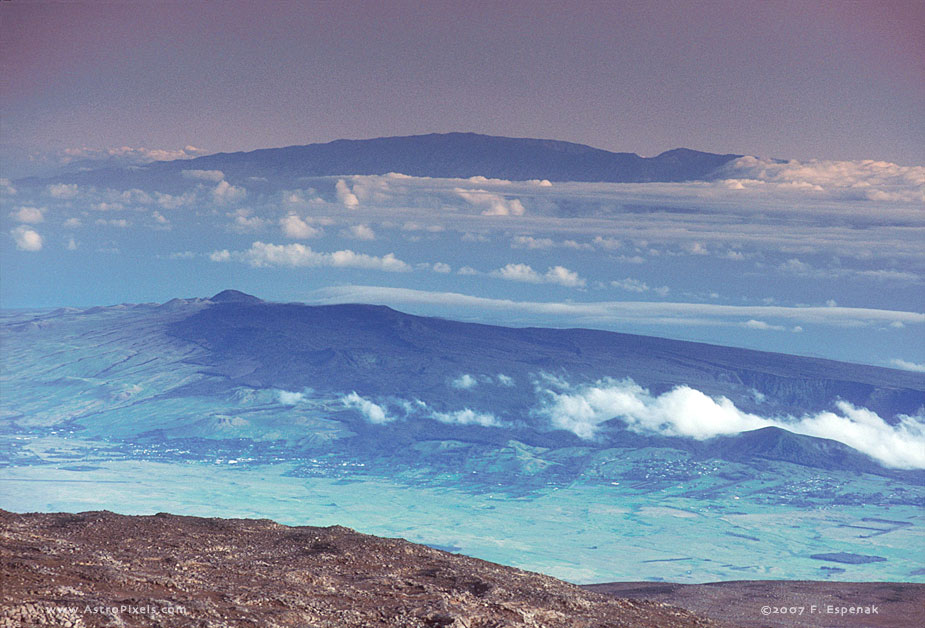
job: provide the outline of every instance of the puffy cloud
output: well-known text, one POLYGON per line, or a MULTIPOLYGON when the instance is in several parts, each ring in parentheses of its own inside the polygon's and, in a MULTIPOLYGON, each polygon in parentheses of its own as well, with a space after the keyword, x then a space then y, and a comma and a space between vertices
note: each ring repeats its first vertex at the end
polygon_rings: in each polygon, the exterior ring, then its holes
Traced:
POLYGON ((248 250, 231 252, 227 250, 214 251, 209 256, 212 261, 225 262, 234 260, 244 262, 256 267, 282 266, 287 267, 330 267, 359 268, 395 272, 406 272, 412 270, 409 264, 395 257, 392 253, 379 257, 355 252, 351 250, 342 250, 329 253, 315 251, 307 246, 296 243, 285 245, 270 244, 257 241, 248 250))
POLYGON ((24 226, 20 226, 15 228, 10 232, 14 239, 17 248, 24 251, 36 252, 41 250, 43 245, 43 238, 38 232, 30 228, 24 226))
POLYGON ((476 378, 469 374, 463 374, 451 382, 451 386, 457 389, 466 390, 471 389, 477 386, 478 382, 476 378))
POLYGON ((47 191, 49 195, 57 199, 66 200, 75 198, 79 192, 77 184, 62 184, 52 184, 47 186, 47 191))
POLYGON ((925 364, 908 361, 900 359, 891 359, 890 364, 894 367, 900 369, 916 372, 921 372, 925 373, 925 364))
POLYGON ((514 387, 515 383, 512 377, 502 374, 498 374, 496 377, 498 385, 505 387, 514 387))
POLYGON ((304 392, 293 392, 282 390, 278 390, 277 393, 279 402, 283 405, 296 405, 304 401, 305 397, 304 392))
POLYGON ((432 265, 432 270, 437 273, 446 274, 450 273, 453 269, 448 264, 441 262, 437 262, 432 265))
POLYGON ((6 178, 0 178, 0 194, 10 196, 17 195, 17 189, 12 185, 10 180, 6 178))
POLYGON ((376 235, 374 230, 367 225, 363 224, 353 225, 348 228, 341 231, 342 236, 354 239, 367 241, 376 240, 376 235))
POLYGON ((304 220, 296 214, 290 213, 279 221, 283 234, 287 237, 293 239, 305 239, 317 237, 323 234, 321 230, 310 225, 304 220))
POLYGON ((383 407, 358 395, 355 391, 342 397, 341 400, 346 407, 356 409, 372 423, 377 424, 383 424, 393 421, 394 417, 390 416, 383 407))
POLYGON ((350 190, 350 188, 344 179, 339 179, 335 185, 335 191, 338 201, 348 209, 356 209, 359 205, 359 200, 356 194, 350 190))
POLYGON ((269 222, 266 219, 252 215, 252 211, 248 209, 240 209, 235 212, 228 214, 234 218, 231 228, 238 233, 245 233, 259 231, 265 228, 269 222))
POLYGON ((503 424, 493 414, 485 412, 478 412, 465 407, 464 409, 450 412, 433 412, 431 417, 440 422, 448 424, 471 425, 477 425, 485 427, 499 427, 503 424))
POLYGON ((222 181, 225 177, 224 173, 220 170, 209 170, 190 169, 186 170, 182 170, 181 175, 185 178, 195 180, 207 181, 217 183, 222 181))
POLYGON ((612 419, 619 419, 634 431, 689 437, 701 440, 772 426, 782 428, 792 432, 839 441, 876 459, 886 466, 902 468, 925 468, 925 420, 904 415, 898 424, 891 426, 875 413, 843 401, 836 402, 837 412, 826 411, 798 418, 788 417, 767 418, 741 411, 726 397, 712 398, 689 386, 679 386, 656 397, 632 381, 604 379, 595 383, 559 391, 548 388, 540 389, 541 401, 532 411, 533 415, 548 420, 553 428, 571 431, 582 438, 591 439, 599 432, 601 424, 612 419))
POLYGON ((64 221, 63 226, 67 228, 77 228, 83 225, 79 218, 71 217, 64 221))
POLYGON ((213 200, 217 203, 223 205, 238 202, 244 199, 246 195, 246 190, 242 187, 232 185, 225 180, 221 180, 212 191, 213 200))
POLYGON ((178 195, 174 195, 158 192, 154 192, 155 201, 161 208, 170 210, 191 205, 196 200, 196 193, 191 191, 178 195))
POLYGON ((40 208, 29 206, 23 206, 9 214, 15 220, 22 223, 37 224, 44 221, 44 208, 40 208))
POLYGON ((525 209, 522 203, 519 199, 507 199, 503 196, 479 189, 471 190, 460 188, 456 188, 454 191, 458 196, 473 206, 482 209, 481 214, 485 216, 521 216, 525 214, 525 209))
POLYGON ((510 263, 503 267, 492 271, 490 275, 498 278, 529 283, 545 283, 556 284, 568 287, 582 287, 586 286, 586 281, 575 272, 561 266, 550 267, 545 274, 540 274, 527 264, 517 263, 510 263))

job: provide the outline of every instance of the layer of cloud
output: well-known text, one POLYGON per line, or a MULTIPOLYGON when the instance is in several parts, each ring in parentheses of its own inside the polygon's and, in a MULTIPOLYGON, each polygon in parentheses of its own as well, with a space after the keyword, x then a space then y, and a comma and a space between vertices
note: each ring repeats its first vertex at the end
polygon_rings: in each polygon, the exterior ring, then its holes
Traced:
POLYGON ((901 468, 925 468, 925 419, 905 416, 893 427, 873 412, 842 401, 836 402, 837 412, 826 411, 802 417, 767 418, 741 411, 725 397, 712 398, 689 386, 679 386, 657 397, 630 380, 619 381, 606 379, 593 384, 559 390, 540 388, 541 403, 532 410, 533 415, 549 421, 551 427, 570 431, 585 439, 594 438, 603 423, 613 419, 620 419, 631 429, 639 432, 688 437, 702 440, 772 426, 782 428, 792 432, 839 441, 874 458, 886 466, 901 468))
POLYGON ((925 203, 925 166, 901 166, 888 162, 869 160, 843 161, 813 160, 800 162, 795 160, 785 161, 763 159, 745 156, 725 166, 720 175, 732 189, 744 189, 751 187, 774 186, 777 191, 793 191, 812 196, 820 196, 848 200, 919 202, 925 203))
POLYGON ((214 262, 240 261, 255 267, 325 267, 358 268, 391 272, 408 272, 412 267, 391 253, 381 256, 373 256, 349 250, 341 250, 329 253, 316 251, 309 247, 298 243, 279 245, 257 241, 252 244, 250 249, 242 251, 216 250, 208 256, 214 262))
POLYGON ((217 183, 223 181, 225 176, 222 170, 209 170, 189 169, 187 170, 182 170, 181 174, 183 177, 188 179, 205 181, 217 183))
POLYGON ((900 324, 905 325, 925 324, 925 313, 895 310, 843 307, 793 307, 768 305, 752 306, 721 305, 701 303, 628 301, 585 302, 536 302, 486 298, 450 292, 435 292, 376 286, 339 286, 321 289, 313 293, 315 299, 324 303, 369 302, 387 304, 400 307, 404 305, 431 305, 452 307, 457 312, 464 309, 499 312, 509 315, 527 314, 557 319, 568 325, 613 325, 626 322, 641 322, 653 324, 676 325, 706 324, 739 326, 751 320, 775 321, 773 324, 794 323, 854 327, 900 324))

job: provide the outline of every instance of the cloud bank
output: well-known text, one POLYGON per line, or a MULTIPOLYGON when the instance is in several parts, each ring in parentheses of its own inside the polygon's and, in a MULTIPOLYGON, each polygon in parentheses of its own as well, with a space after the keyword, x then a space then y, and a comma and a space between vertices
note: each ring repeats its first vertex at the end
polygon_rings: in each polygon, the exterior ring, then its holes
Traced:
POLYGON ((726 397, 712 398, 689 386, 679 386, 657 397, 631 380, 604 379, 592 384, 558 390, 548 387, 538 387, 540 402, 531 412, 534 416, 548 421, 553 428, 567 430, 584 439, 594 438, 603 423, 612 419, 619 419, 636 432, 688 437, 702 440, 772 426, 800 434, 836 440, 868 455, 889 467, 909 469, 925 469, 925 417, 902 417, 900 423, 892 427, 875 413, 843 401, 836 402, 837 412, 828 411, 802 417, 767 418, 741 411, 726 397))
POLYGON ((297 243, 282 245, 272 244, 258 241, 253 243, 250 249, 242 251, 216 250, 208 256, 212 262, 222 262, 237 261, 246 263, 254 267, 327 267, 354 268, 395 272, 407 272, 411 270, 411 266, 390 253, 380 257, 360 253, 350 250, 341 250, 329 253, 315 251, 310 247, 297 243))

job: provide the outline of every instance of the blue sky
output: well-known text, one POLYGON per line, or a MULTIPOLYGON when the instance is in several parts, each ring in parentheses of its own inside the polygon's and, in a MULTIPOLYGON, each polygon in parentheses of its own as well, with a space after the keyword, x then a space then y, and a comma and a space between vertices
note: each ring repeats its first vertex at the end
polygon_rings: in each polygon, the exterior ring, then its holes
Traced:
POLYGON ((2 33, 0 303, 5 308, 77 306, 204 296, 232 287, 269 299, 316 302, 373 301, 414 312, 517 325, 588 326, 911 368, 923 369, 925 242, 925 48, 921 2, 716 2, 677 8, 675 3, 505 3, 369 3, 71 3, 1 2, 2 33), (258 179, 195 169, 152 189, 19 181, 19 176, 82 164, 133 163, 335 139, 458 130, 576 141, 607 149, 651 155, 677 146, 746 154, 715 182, 677 184, 585 184, 356 176, 304 179, 278 188, 258 179))

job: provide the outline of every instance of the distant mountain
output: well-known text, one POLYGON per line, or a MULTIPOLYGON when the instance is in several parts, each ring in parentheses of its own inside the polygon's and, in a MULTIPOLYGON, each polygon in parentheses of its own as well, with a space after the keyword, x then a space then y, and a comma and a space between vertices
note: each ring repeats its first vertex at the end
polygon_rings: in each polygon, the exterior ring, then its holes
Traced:
MULTIPOLYGON (((355 391, 368 395, 399 395, 436 403, 466 402, 472 398, 470 390, 447 390, 446 381, 464 374, 505 374, 526 384, 537 372, 561 373, 591 381, 602 377, 631 378, 657 395, 683 383, 710 395, 723 395, 734 401, 738 407, 762 413, 797 415, 829 409, 833 401, 841 398, 890 418, 898 414, 914 414, 925 402, 925 378, 918 374, 876 367, 675 340, 585 329, 511 328, 408 315, 383 306, 353 304, 321 306, 264 302, 233 290, 212 297, 213 305, 169 326, 169 334, 207 349, 202 366, 223 377, 227 387, 240 386, 294 390, 307 387, 322 391, 355 391), (767 399, 756 401, 754 390, 765 392, 767 399)), ((532 386, 517 386, 492 400, 492 406, 517 413, 534 401, 532 386)))
POLYGON ((142 167, 97 169, 56 177, 57 181, 100 184, 143 185, 186 170, 220 170, 232 181, 260 177, 273 181, 309 176, 330 176, 355 174, 378 175, 394 172, 423 177, 462 178, 477 176, 514 180, 532 180, 602 182, 664 182, 710 179, 715 171, 740 155, 729 154, 721 155, 680 148, 647 159, 633 153, 617 153, 565 141, 500 137, 470 133, 447 133, 359 140, 338 140, 326 143, 263 149, 248 152, 220 153, 192 159, 153 163, 142 167))

